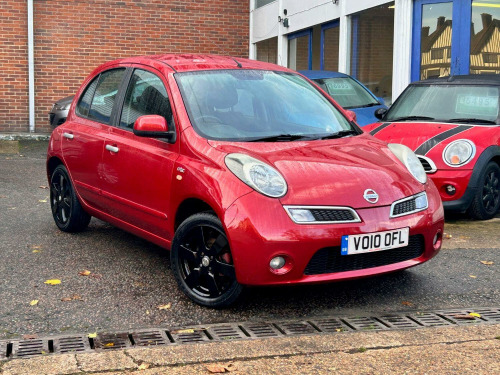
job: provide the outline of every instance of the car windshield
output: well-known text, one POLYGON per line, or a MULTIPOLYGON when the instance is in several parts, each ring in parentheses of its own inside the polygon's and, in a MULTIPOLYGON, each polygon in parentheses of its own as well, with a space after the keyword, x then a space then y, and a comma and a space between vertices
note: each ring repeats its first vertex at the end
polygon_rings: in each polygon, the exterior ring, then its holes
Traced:
POLYGON ((348 77, 339 77, 337 78, 315 79, 314 80, 317 84, 331 96, 332 96, 337 103, 346 109, 375 106, 380 104, 365 88, 352 78, 348 77))
POLYGON ((206 138, 217 140, 248 141, 291 141, 303 139, 320 139, 324 137, 347 136, 359 134, 357 129, 343 116, 337 108, 312 85, 299 75, 282 72, 240 69, 234 70, 200 71, 175 74, 190 120, 197 133, 206 138))
POLYGON ((416 85, 410 86, 390 109, 384 119, 386 121, 397 121, 426 119, 439 122, 452 122, 478 124, 499 124, 499 87, 482 85, 441 85, 416 85))

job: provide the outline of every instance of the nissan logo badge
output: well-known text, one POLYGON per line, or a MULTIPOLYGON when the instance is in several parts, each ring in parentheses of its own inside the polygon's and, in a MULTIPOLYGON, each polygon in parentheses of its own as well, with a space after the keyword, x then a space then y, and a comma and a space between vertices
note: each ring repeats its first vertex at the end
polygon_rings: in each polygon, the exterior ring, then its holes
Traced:
POLYGON ((373 190, 372 189, 368 189, 364 191, 364 195, 363 196, 366 201, 373 204, 377 203, 379 199, 379 195, 373 190))

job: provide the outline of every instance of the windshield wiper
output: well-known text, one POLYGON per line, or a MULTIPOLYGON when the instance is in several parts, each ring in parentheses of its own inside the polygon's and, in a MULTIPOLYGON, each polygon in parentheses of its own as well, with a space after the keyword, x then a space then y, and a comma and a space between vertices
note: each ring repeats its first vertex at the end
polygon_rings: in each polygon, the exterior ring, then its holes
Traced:
POLYGON ((246 140, 249 142, 283 142, 299 140, 304 139, 310 139, 310 136, 303 135, 297 134, 278 134, 280 135, 275 135, 257 138, 246 140))
POLYGON ((355 130, 349 129, 351 130, 342 130, 338 132, 334 133, 318 138, 319 139, 332 139, 341 138, 352 135, 359 135, 359 132, 355 130))
POLYGON ((387 119, 387 121, 394 122, 400 121, 419 120, 435 120, 435 118, 426 116, 403 116, 405 117, 401 117, 393 119, 387 119))
POLYGON ((357 107, 358 108, 363 108, 376 106, 381 104, 377 102, 378 103, 371 103, 357 107))
POLYGON ((474 118, 454 118, 456 119, 451 119, 446 122, 450 122, 463 123, 461 122, 468 123, 476 123, 480 124, 480 123, 497 125, 498 124, 494 121, 482 119, 474 118))

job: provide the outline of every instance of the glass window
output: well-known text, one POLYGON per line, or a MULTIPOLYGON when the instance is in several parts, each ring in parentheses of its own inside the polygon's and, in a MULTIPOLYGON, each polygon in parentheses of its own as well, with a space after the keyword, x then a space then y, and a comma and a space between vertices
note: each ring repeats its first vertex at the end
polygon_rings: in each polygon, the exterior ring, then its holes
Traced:
POLYGON ((448 3, 424 4, 422 9, 421 47, 420 45, 421 54, 420 79, 424 79, 442 76, 447 76, 450 74, 451 64, 452 23, 453 2, 446 2, 448 3))
POLYGON ((478 1, 474 0, 472 3, 472 21, 471 40, 470 63, 470 73, 475 74, 500 74, 500 63, 498 57, 500 53, 500 5, 498 0, 484 0, 478 1))
POLYGON ((255 8, 258 8, 273 2, 273 1, 277 1, 275 0, 256 0, 255 3, 255 8))
POLYGON ((77 114, 84 117, 87 117, 89 112, 90 104, 94 95, 97 84, 99 79, 99 75, 88 85, 80 99, 76 109, 77 114))
POLYGON ((88 114, 88 117, 102 123, 110 124, 111 116, 113 108, 115 102, 119 87, 124 77, 125 69, 113 69, 100 74, 99 79, 88 114))
POLYGON ((324 89, 339 105, 346 109, 372 106, 379 105, 379 102, 373 98, 373 96, 368 93, 364 87, 350 77, 342 78, 337 78, 317 79, 313 80, 318 83, 320 87, 324 89))
POLYGON ((267 137, 275 137, 280 135, 293 136, 297 139, 314 137, 344 130, 353 130, 352 126, 330 101, 325 98, 313 85, 298 75, 281 72, 253 70, 225 70, 223 71, 203 71, 180 73, 175 75, 178 84, 193 127, 202 136, 209 139, 241 141, 253 141, 267 137))
POLYGON ((279 38, 276 37, 265 40, 256 43, 256 60, 266 62, 277 64, 277 51, 278 39, 279 38))
POLYGON ((387 121, 394 121, 399 118, 412 116, 431 118, 437 121, 452 122, 463 120, 463 122, 474 123, 472 119, 476 119, 479 124, 482 120, 486 125, 490 122, 499 123, 499 88, 494 86, 477 86, 469 84, 465 85, 419 85, 411 86, 402 94, 400 99, 391 107, 385 119, 387 121))
POLYGON ((351 48, 351 75, 364 84, 375 96, 384 98, 385 103, 389 105, 392 101, 392 83, 394 19, 394 3, 390 3, 385 5, 368 9, 353 16, 351 24, 352 29, 351 48))
POLYGON ((323 51, 324 55, 324 70, 334 71, 338 71, 339 49, 339 26, 335 27, 332 27, 324 30, 323 51))
POLYGON ((161 79, 153 73, 140 69, 136 69, 130 80, 127 90, 120 120, 120 126, 126 128, 133 129, 135 122, 140 116, 147 115, 158 115, 165 118, 169 127, 172 123, 172 110, 168 99, 168 95, 161 79))
POLYGON ((309 44, 310 38, 309 34, 306 35, 291 39, 289 39, 288 44, 288 67, 293 70, 309 70, 309 44))

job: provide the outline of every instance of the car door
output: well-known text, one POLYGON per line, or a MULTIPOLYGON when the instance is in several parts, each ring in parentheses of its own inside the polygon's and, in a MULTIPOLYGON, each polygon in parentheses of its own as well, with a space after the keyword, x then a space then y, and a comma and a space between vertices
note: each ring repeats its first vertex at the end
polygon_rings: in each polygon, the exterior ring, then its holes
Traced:
POLYGON ((100 182, 102 174, 101 164, 105 137, 108 133, 111 121, 111 116, 115 101, 117 91, 125 76, 126 68, 114 68, 100 73, 93 78, 84 90, 77 103, 75 113, 64 127, 62 142, 62 149, 63 157, 74 184, 81 198, 89 205, 98 209, 103 209, 103 203, 100 191, 100 182))
POLYGON ((167 232, 167 221, 169 217, 169 201, 174 164, 178 156, 178 142, 173 144, 164 140, 135 136, 133 132, 133 126, 138 117, 145 115, 159 115, 165 117, 170 129, 174 129, 173 116, 172 110, 164 81, 160 78, 162 74, 152 69, 148 70, 135 68, 131 76, 123 100, 122 107, 115 127, 112 127, 106 137, 103 158, 103 167, 105 171, 102 182, 102 192, 113 208, 111 214, 117 218, 154 235, 164 238, 171 239, 172 234, 167 232))

